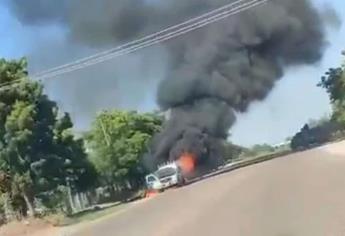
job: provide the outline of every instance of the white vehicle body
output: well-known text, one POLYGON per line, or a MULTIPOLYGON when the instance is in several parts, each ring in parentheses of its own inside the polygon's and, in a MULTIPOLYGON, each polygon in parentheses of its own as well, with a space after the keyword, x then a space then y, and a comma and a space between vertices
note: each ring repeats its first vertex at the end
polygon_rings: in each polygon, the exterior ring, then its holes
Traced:
POLYGON ((163 185, 162 184, 158 178, 158 177, 153 174, 150 174, 145 177, 146 184, 148 189, 157 190, 161 190, 163 189, 163 185))
POLYGON ((174 163, 170 163, 163 165, 159 166, 159 167, 155 173, 147 175, 145 179, 146 181, 147 187, 150 189, 159 190, 163 190, 170 187, 177 185, 181 185, 185 182, 181 169, 176 162, 172 162, 174 163))

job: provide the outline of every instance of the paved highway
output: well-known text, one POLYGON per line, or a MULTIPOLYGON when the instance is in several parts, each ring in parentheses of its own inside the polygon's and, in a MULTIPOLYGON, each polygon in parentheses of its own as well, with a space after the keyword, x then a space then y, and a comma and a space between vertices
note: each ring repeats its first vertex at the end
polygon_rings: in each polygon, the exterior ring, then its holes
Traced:
POLYGON ((204 180, 179 189, 172 189, 151 199, 136 203, 123 212, 86 226, 72 236, 176 236, 218 236, 222 235, 245 236, 316 236, 345 235, 345 143, 343 142, 304 152, 298 153, 234 171, 204 180))

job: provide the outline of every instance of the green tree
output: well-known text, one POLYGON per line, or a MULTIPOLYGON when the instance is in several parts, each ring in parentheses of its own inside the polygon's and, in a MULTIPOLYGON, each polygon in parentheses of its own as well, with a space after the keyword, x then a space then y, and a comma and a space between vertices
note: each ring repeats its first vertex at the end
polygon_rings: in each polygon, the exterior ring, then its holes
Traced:
POLYGON ((344 125, 345 125, 345 68, 343 64, 342 66, 335 68, 330 68, 321 79, 320 83, 317 85, 319 86, 326 89, 327 93, 328 93, 333 107, 333 112, 332 119, 344 125))
POLYGON ((47 97, 43 92, 43 86, 38 82, 34 82, 28 78, 26 69, 27 63, 25 59, 17 61, 7 61, 3 59, 0 62, 0 92, 0 170, 4 171, 11 177, 11 188, 7 191, 11 197, 18 196, 24 200, 30 215, 34 215, 34 200, 41 192, 50 191, 60 185, 66 185, 66 178, 72 179, 75 186, 79 185, 84 187, 86 179, 89 181, 89 173, 92 173, 92 167, 87 161, 82 141, 74 138, 71 132, 72 123, 68 114, 60 114, 56 104, 47 97))
POLYGON ((130 182, 132 185, 137 185, 143 172, 141 168, 141 158, 148 150, 148 145, 153 135, 161 129, 162 122, 162 118, 154 114, 140 114, 136 112, 116 111, 104 111, 98 115, 93 124, 91 130, 87 135, 88 144, 91 154, 91 158, 99 173, 103 178, 107 184, 111 185, 115 183, 122 184, 130 182))

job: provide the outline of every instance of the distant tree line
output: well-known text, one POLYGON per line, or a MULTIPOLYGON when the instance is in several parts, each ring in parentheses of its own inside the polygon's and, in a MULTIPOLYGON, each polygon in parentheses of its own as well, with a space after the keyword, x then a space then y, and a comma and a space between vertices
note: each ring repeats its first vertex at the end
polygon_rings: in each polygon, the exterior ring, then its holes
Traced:
POLYGON ((251 157, 253 157, 267 154, 272 153, 275 151, 275 148, 272 146, 268 144, 257 144, 249 148, 244 151, 244 155, 251 157))
POLYGON ((237 145, 234 144, 228 141, 225 141, 223 145, 223 153, 225 161, 228 162, 238 159, 247 149, 241 146, 237 145))

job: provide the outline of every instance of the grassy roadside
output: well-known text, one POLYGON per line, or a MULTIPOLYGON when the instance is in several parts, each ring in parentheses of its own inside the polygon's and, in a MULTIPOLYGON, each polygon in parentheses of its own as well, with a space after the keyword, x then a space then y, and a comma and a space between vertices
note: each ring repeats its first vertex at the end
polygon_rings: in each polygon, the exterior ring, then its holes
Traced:
POLYGON ((228 163, 228 165, 225 165, 224 168, 217 172, 219 173, 223 173, 237 169, 245 167, 267 161, 277 158, 281 157, 294 153, 294 151, 290 150, 283 150, 285 151, 281 151, 268 154, 261 155, 254 157, 248 157, 243 159, 239 159, 232 162, 228 163))
MULTIPOLYGON (((92 209, 75 214, 71 216, 66 216, 57 214, 46 217, 46 220, 55 226, 70 226, 75 225, 79 223, 91 222, 99 219, 113 214, 125 208, 127 204, 125 203, 117 203, 110 206, 101 208, 102 207, 97 207, 92 209)), ((258 156, 246 157, 242 159, 239 159, 235 161, 234 165, 230 166, 231 167, 226 167, 222 170, 216 172, 215 174, 219 174, 223 172, 227 172, 233 170, 266 161, 293 153, 289 150, 287 151, 279 151, 279 152, 263 154, 258 156)))
POLYGON ((100 208, 102 207, 96 207, 70 216, 66 216, 62 214, 56 214, 48 216, 44 219, 46 220, 55 226, 69 226, 74 225, 80 223, 91 222, 106 216, 111 215, 121 210, 125 207, 126 204, 118 203, 115 204, 108 207, 106 207, 100 208))
POLYGON ((284 149, 282 150, 278 150, 273 152, 261 153, 257 155, 253 156, 242 156, 238 158, 234 159, 226 164, 236 163, 249 161, 258 160, 273 159, 276 157, 283 156, 292 153, 293 151, 289 149, 284 149))

